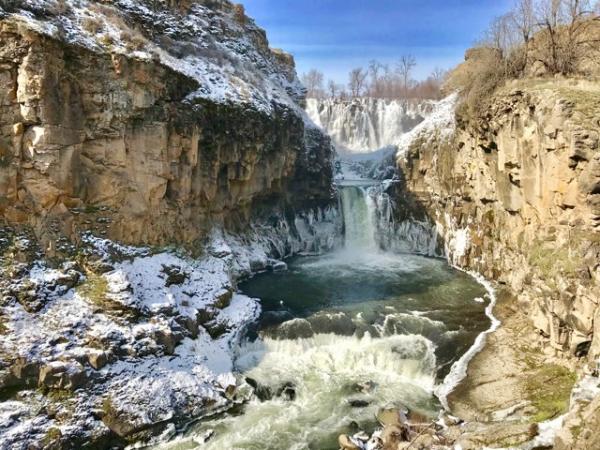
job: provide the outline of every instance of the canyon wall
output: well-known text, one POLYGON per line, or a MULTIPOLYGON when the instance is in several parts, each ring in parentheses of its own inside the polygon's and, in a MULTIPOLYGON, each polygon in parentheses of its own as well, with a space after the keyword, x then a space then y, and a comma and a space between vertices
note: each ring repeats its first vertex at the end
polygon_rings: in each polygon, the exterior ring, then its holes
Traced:
MULTIPOLYGON (((499 431, 551 418, 557 418, 555 448, 565 450, 596 448, 598 443, 595 425, 598 415, 598 363, 600 356, 600 131, 600 96, 596 85, 585 81, 565 80, 529 80, 514 82, 498 91, 483 117, 466 117, 462 111, 446 119, 453 122, 437 132, 416 134, 407 150, 397 156, 403 184, 395 197, 412 201, 410 215, 428 223, 438 234, 437 242, 453 264, 479 273, 496 282, 501 302, 495 312, 504 325, 489 338, 487 346, 470 364, 468 376, 450 398, 454 414, 485 424, 475 425, 463 437, 467 449, 504 441, 499 431)), ((514 445, 532 438, 523 435, 514 445)))
POLYGON ((371 152, 389 146, 397 145, 403 135, 420 123, 430 113, 432 106, 432 102, 417 103, 400 100, 392 100, 371 98, 366 97, 348 100, 334 99, 320 99, 308 98, 306 110, 308 114, 313 121, 330 135, 339 151, 352 153, 371 152))
POLYGON ((0 13, 0 99, 0 215, 10 224, 29 224, 49 242, 59 234, 72 238, 83 230, 130 243, 189 243, 204 236, 214 226, 236 229, 277 209, 281 212, 325 205, 331 201, 332 149, 328 139, 305 117, 301 107, 304 91, 296 76, 292 56, 270 49, 264 32, 230 2, 124 2, 77 2, 46 0, 38 3, 16 2, 0 13))
POLYGON ((598 287, 600 280, 600 155, 597 117, 600 112, 600 96, 586 85, 532 83, 532 86, 507 88, 498 94, 487 116, 479 120, 459 120, 454 137, 442 140, 432 136, 414 140, 406 156, 399 159, 409 190, 427 210, 450 246, 450 258, 455 264, 472 269, 507 286, 516 294, 521 307, 527 310, 535 327, 555 349, 580 356, 589 354, 592 361, 600 356, 599 302, 598 287))
POLYGON ((333 148, 329 138, 308 119, 303 109, 305 92, 296 75, 292 56, 269 47, 265 32, 246 16, 242 7, 225 0, 16 0, 0 3, 0 449, 56 448, 118 448, 176 430, 173 423, 219 413, 247 401, 251 387, 233 375, 234 348, 260 315, 260 303, 237 292, 237 280, 260 271, 285 269, 284 256, 329 250, 340 244, 342 226, 332 190, 333 148))

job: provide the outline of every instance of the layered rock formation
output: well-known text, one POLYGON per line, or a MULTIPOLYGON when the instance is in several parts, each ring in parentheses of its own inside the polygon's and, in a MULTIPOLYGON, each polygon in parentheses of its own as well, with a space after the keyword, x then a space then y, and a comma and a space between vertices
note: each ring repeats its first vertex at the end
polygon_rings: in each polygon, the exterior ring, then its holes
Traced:
MULTIPOLYGON (((577 394, 584 385, 597 386, 594 376, 600 352, 599 304, 600 262, 600 155, 597 117, 600 113, 600 98, 594 85, 583 82, 531 80, 510 85, 498 92, 485 116, 477 119, 458 116, 454 135, 422 134, 414 139, 407 152, 399 156, 399 166, 407 183, 402 195, 412 198, 419 218, 425 210, 450 260, 456 265, 473 270, 497 282, 506 293, 498 313, 505 325, 491 339, 489 348, 476 358, 469 369, 469 377, 452 400, 457 411, 472 420, 500 422, 508 418, 533 422, 555 417, 569 405, 569 391, 576 378, 580 381, 571 399, 571 412, 559 439, 560 448, 586 448, 594 433, 583 424, 594 414, 589 394, 577 394), (503 360, 499 367, 494 366, 499 357, 503 360)), ((464 448, 491 443, 480 436, 464 448)))
POLYGON ((4 10, 0 33, 2 122, 0 181, 0 214, 11 223, 32 224, 42 235, 53 229, 73 238, 82 228, 131 243, 193 242, 217 224, 233 227, 248 223, 265 199, 283 208, 321 205, 330 201, 331 151, 328 139, 306 120, 299 105, 303 100, 303 90, 296 77, 291 56, 269 49, 264 32, 230 2, 175 2, 171 5, 159 2, 76 2, 47 0, 42 2, 15 2, 4 10), (102 210, 101 218, 88 213, 102 210))
POLYGON ((600 162, 598 124, 594 122, 600 106, 596 93, 579 86, 555 89, 542 85, 532 88, 512 88, 499 95, 489 116, 477 123, 461 123, 452 141, 415 141, 401 165, 408 181, 408 189, 421 199, 450 241, 462 234, 463 245, 454 248, 451 258, 457 264, 471 268, 511 288, 528 307, 534 324, 555 349, 581 355, 589 353, 592 359, 600 357, 600 333, 593 328, 599 298, 596 291, 600 277, 600 227, 599 216, 600 162))
POLYGON ((265 34, 239 7, 225 0, 115 0, 111 1, 17 0, 0 5, 0 449, 118 447, 176 429, 173 423, 223 411, 246 399, 250 387, 232 375, 232 349, 261 310, 258 301, 236 293, 236 281, 255 272, 286 266, 276 259, 302 252, 316 252, 336 246, 342 226, 332 202, 332 147, 329 140, 303 113, 304 90, 297 79, 292 56, 269 48, 265 34))

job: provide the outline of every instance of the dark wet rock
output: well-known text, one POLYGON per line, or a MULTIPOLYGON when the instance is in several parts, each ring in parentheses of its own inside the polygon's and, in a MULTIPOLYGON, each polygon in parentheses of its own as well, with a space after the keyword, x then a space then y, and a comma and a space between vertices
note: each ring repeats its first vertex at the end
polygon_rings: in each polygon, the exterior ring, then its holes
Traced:
POLYGON ((371 403, 371 401, 364 399, 349 399, 348 402, 349 406, 353 408, 363 408, 369 406, 371 403))
POLYGON ((267 386, 261 384, 253 378, 248 377, 244 379, 253 389, 254 395, 261 401, 266 401, 272 399, 273 393, 271 389, 267 386))
POLYGON ((356 330, 356 326, 349 316, 342 312, 336 313, 319 313, 307 318, 312 328, 315 333, 333 333, 337 335, 349 336, 353 335, 356 330))
POLYGON ((289 401, 291 401, 295 400, 296 396, 296 386, 291 382, 287 382, 277 390, 276 395, 277 397, 281 397, 289 401))
POLYGON ((369 380, 369 381, 360 382, 356 383, 352 386, 353 391, 363 393, 370 393, 374 391, 378 384, 374 382, 369 380))
POLYGON ((162 270, 166 277, 165 282, 165 286, 168 287, 174 285, 180 285, 186 281, 188 274, 183 271, 181 267, 175 266, 168 266, 164 265, 162 270))
POLYGON ((277 327, 267 332, 268 334, 276 339, 291 339, 289 340, 304 338, 309 338, 313 336, 314 332, 310 323, 305 319, 299 319, 297 318, 283 323, 277 327))

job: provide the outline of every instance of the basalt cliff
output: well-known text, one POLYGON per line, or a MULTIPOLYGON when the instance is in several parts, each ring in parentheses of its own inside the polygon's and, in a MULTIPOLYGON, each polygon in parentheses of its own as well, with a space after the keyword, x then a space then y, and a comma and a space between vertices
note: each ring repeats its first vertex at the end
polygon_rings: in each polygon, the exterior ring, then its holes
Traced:
POLYGON ((157 2, 72 2, 50 0, 41 2, 8 2, 3 11, 1 26, 2 134, 0 144, 0 213, 10 223, 27 224, 54 239, 46 230, 72 237, 84 228, 124 242, 154 244, 189 242, 204 236, 214 224, 237 227, 247 224, 262 205, 278 203, 280 207, 327 204, 331 198, 331 150, 328 139, 303 116, 303 89, 296 78, 292 56, 269 48, 265 33, 230 2, 157 2), (89 214, 101 208, 102 214, 89 214))
POLYGON ((432 132, 417 134, 410 144, 398 153, 398 164, 402 180, 398 199, 413 205, 414 217, 430 223, 437 236, 436 246, 456 265, 480 273, 497 284, 500 298, 494 312, 503 324, 488 337, 486 347, 470 364, 467 378, 450 397, 450 407, 461 418, 485 423, 487 431, 482 434, 474 428, 463 437, 462 448, 479 448, 483 446, 515 446, 532 439, 531 423, 557 418, 568 410, 556 443, 558 449, 591 449, 600 446, 594 431, 600 414, 598 407, 598 359, 600 355, 600 168, 599 131, 600 98, 596 83, 582 80, 529 80, 510 83, 498 91, 482 117, 474 118, 458 111, 444 126, 446 133, 432 132))

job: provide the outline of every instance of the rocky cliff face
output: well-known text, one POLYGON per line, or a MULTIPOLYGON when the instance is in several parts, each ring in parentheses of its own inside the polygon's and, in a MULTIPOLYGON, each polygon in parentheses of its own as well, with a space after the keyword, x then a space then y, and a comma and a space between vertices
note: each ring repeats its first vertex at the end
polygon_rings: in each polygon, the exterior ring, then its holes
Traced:
POLYGON ((401 166, 408 180, 408 188, 419 197, 446 234, 447 241, 461 241, 450 257, 457 264, 471 268, 510 287, 529 311, 534 324, 555 349, 581 355, 589 353, 592 360, 600 355, 600 329, 595 329, 600 275, 600 224, 598 220, 600 200, 600 161, 598 125, 595 121, 600 107, 599 95, 583 86, 552 87, 541 84, 528 88, 512 88, 500 94, 488 116, 476 124, 469 122, 460 123, 453 139, 445 142, 433 141, 424 146, 417 138, 401 166))
POLYGON ((19 0, 0 3, 0 449, 56 448, 115 448, 176 430, 173 423, 224 411, 245 400, 252 388, 233 375, 233 349, 260 312, 260 303, 236 292, 236 280, 262 270, 281 270, 286 264, 273 258, 333 248, 339 241, 341 225, 336 209, 330 207, 333 149, 328 138, 310 122, 302 109, 304 90, 297 79, 292 56, 269 48, 265 33, 237 6, 225 0, 112 0, 19 0))
MULTIPOLYGON (((477 119, 456 116, 454 135, 427 133, 415 136, 406 153, 399 155, 399 166, 407 185, 401 194, 413 199, 415 215, 429 221, 438 233, 438 246, 444 246, 449 259, 458 266, 476 271, 497 282, 503 298, 496 312, 504 325, 490 337, 488 346, 469 366, 469 376, 451 399, 456 414, 488 424, 483 434, 468 431, 463 449, 505 442, 494 427, 510 418, 514 427, 558 416, 570 405, 569 411, 556 442, 559 449, 585 449, 597 445, 593 427, 587 425, 597 413, 598 359, 600 355, 600 221, 600 157, 598 116, 600 112, 600 97, 596 86, 584 82, 528 80, 510 85, 498 92, 485 116, 477 119)), ((525 434, 512 445, 532 439, 525 434)), ((548 427, 560 428, 562 421, 558 420, 548 427)))
POLYGON ((143 1, 79 2, 46 0, 41 2, 14 2, 2 12, 0 70, 2 107, 1 118, 0 213, 9 223, 30 224, 49 240, 56 232, 73 238, 82 229, 130 243, 190 242, 205 235, 215 224, 235 228, 253 219, 265 201, 285 208, 321 205, 330 201, 331 149, 328 140, 306 120, 298 103, 303 103, 303 90, 296 77, 292 57, 269 49, 265 34, 237 7, 228 2, 147 2, 143 1))
POLYGON ((316 99, 312 98, 307 100, 307 112, 313 121, 329 134, 340 151, 353 153, 370 152, 389 146, 398 145, 403 135, 415 127, 431 112, 432 102, 414 103, 407 104, 403 101, 369 98, 359 98, 350 100, 328 99, 316 99))

